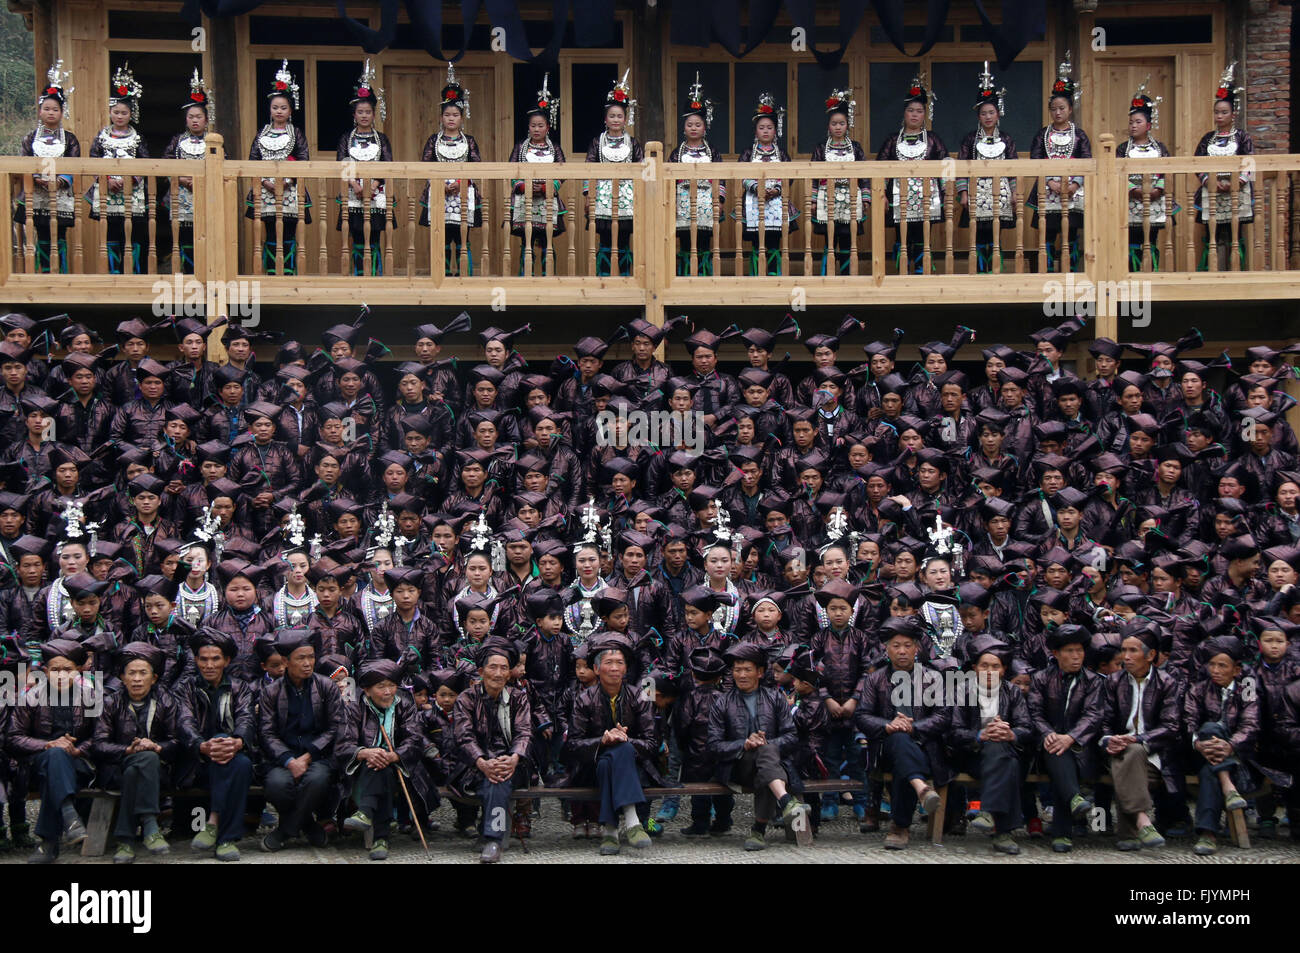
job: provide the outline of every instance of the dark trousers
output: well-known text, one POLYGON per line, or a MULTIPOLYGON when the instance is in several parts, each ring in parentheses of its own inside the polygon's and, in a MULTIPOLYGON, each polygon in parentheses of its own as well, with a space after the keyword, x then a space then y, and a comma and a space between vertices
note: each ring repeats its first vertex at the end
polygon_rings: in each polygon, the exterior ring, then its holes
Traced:
POLYGON ((367 813, 373 822, 373 835, 375 839, 383 839, 388 836, 395 808, 397 783, 395 766, 389 766, 380 771, 373 771, 368 765, 362 764, 352 778, 351 796, 358 808, 367 813))
POLYGON ((59 271, 66 274, 70 271, 71 263, 66 236, 71 226, 62 220, 58 220, 57 231, 57 246, 52 252, 51 243, 50 215, 34 214, 32 220, 36 237, 35 250, 36 268, 38 272, 50 272, 53 267, 52 258, 56 251, 60 258, 59 271))
POLYGON ((856 731, 852 719, 831 721, 824 759, 827 769, 834 775, 863 782, 862 792, 850 794, 855 802, 865 802, 865 775, 859 745, 855 742, 856 731))
POLYGON ((605 750, 598 758, 596 767, 597 785, 600 791, 600 822, 606 826, 618 823, 621 810, 628 805, 640 805, 646 801, 641 785, 635 755, 635 750, 629 742, 623 742, 605 750))
MULTIPOLYGON (((1217 832, 1224 807, 1225 800, 1221 785, 1220 775, 1237 767, 1240 763, 1235 756, 1229 756, 1217 765, 1212 765, 1197 752, 1197 757, 1200 761, 1198 794, 1195 818, 1195 827, 1198 831, 1217 832)), ((1228 728, 1221 722, 1208 722, 1201 725, 1196 734, 1196 740, 1206 740, 1212 738, 1228 740, 1228 728)))
POLYGON ((772 821, 779 813, 778 801, 768 786, 773 780, 789 781, 781 762, 779 753, 774 745, 763 745, 743 753, 732 768, 732 780, 736 783, 753 789, 755 801, 755 821, 772 821))
POLYGON ((1022 822, 1020 762, 1018 753, 1010 742, 981 742, 980 751, 970 758, 966 765, 967 770, 981 781, 980 804, 982 810, 992 815, 997 833, 1008 833, 1022 822))
POLYGON ((1055 802, 1051 830, 1052 835, 1059 837, 1069 837, 1073 830, 1073 820, 1070 807, 1072 799, 1081 793, 1080 786, 1079 753, 1071 749, 1059 755, 1052 755, 1043 750, 1042 758, 1045 769, 1049 777, 1055 802))
POLYGON ((196 785, 210 792, 209 812, 219 814, 217 838, 218 843, 235 842, 242 838, 245 832, 244 819, 253 772, 252 762, 245 753, 239 752, 226 764, 202 763, 199 767, 196 785))
MULTIPOLYGON (((281 226, 284 243, 283 260, 283 274, 297 275, 297 246, 296 235, 298 224, 297 217, 281 216, 281 226)), ((264 218, 265 236, 262 255, 264 271, 268 274, 276 273, 276 223, 274 217, 264 218)))
MULTIPOLYGON (((925 231, 929 226, 930 222, 910 221, 895 225, 896 240, 895 249, 898 256, 898 269, 900 274, 924 274, 925 231), (906 258, 901 257, 905 254, 906 258)), ((933 268, 938 249, 931 245, 931 264, 933 268)))
POLYGON ((155 751, 138 751, 126 756, 122 767, 121 782, 121 799, 114 832, 118 838, 133 838, 142 817, 155 816, 160 813, 161 783, 162 772, 160 758, 155 751))
POLYGON ((331 771, 324 762, 313 761, 301 778, 295 780, 287 768, 276 766, 268 771, 264 785, 267 798, 275 806, 280 818, 279 828, 284 835, 292 837, 300 835, 303 825, 324 802, 329 791, 331 771))
POLYGON ((891 797, 891 814, 894 827, 910 827, 917 803, 917 795, 909 781, 915 779, 926 780, 931 772, 928 757, 920 744, 908 732, 896 732, 886 736, 884 743, 884 761, 892 774, 891 797))
MULTIPOLYGON (((126 236, 125 231, 125 215, 110 215, 107 219, 107 244, 109 273, 121 274, 125 271, 124 258, 126 236)), ((132 216, 131 252, 132 258, 132 273, 138 274, 144 273, 149 242, 148 219, 144 216, 132 216)))
MULTIPOLYGON (((693 826, 700 829, 710 824, 710 809, 715 813, 715 823, 719 828, 731 826, 735 800, 733 794, 711 796, 707 795, 690 797, 690 807, 693 826)), ((713 772, 708 768, 703 766, 693 771, 683 767, 681 779, 684 783, 705 782, 713 780, 713 772)))
POLYGON ((483 811, 481 826, 481 832, 484 839, 502 840, 510 829, 511 823, 510 796, 513 788, 527 786, 527 771, 522 768, 517 768, 514 774, 506 781, 491 783, 485 778, 481 779, 477 788, 483 811))
MULTIPOLYGON (((63 830, 62 805, 68 798, 73 796, 94 774, 93 768, 86 759, 72 757, 60 748, 49 748, 36 755, 33 760, 40 797, 40 807, 36 827, 37 837, 58 842, 63 830)), ((17 806, 21 809, 22 801, 16 801, 17 806)), ((11 804, 11 820, 15 815, 11 804)))

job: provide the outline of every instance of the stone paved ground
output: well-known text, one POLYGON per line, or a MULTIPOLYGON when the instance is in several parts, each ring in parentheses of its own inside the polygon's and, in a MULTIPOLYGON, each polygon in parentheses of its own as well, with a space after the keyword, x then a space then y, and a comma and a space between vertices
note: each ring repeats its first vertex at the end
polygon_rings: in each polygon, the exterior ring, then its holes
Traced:
MULTIPOLYGON (((785 843, 781 831, 769 832, 769 849, 749 854, 741 849, 749 823, 747 797, 737 803, 736 825, 726 837, 686 838, 679 833, 688 821, 683 816, 665 826, 665 833, 644 853, 625 847, 621 857, 598 857, 598 840, 574 840, 554 801, 545 801, 525 851, 515 839, 501 861, 506 864, 608 863, 621 864, 799 863, 1034 864, 1089 863, 1146 864, 1279 864, 1300 862, 1300 844, 1293 844, 1283 827, 1281 840, 1261 840, 1252 836, 1252 849, 1243 852, 1220 838, 1220 853, 1210 859, 1193 856, 1190 839, 1171 840, 1165 848, 1132 854, 1116 852, 1113 836, 1102 835, 1076 840, 1073 854, 1053 855, 1047 840, 1030 840, 1022 829, 1016 835, 1024 853, 1014 858, 993 854, 987 835, 948 836, 940 848, 925 842, 923 825, 914 826, 910 848, 902 852, 887 852, 882 848, 883 834, 861 835, 847 807, 837 821, 824 823, 814 847, 802 850, 785 843)), ((452 832, 453 813, 446 805, 434 815, 442 829, 428 833, 430 852, 426 857, 417 838, 397 835, 390 841, 390 863, 474 863, 478 853, 472 841, 459 838, 452 832)), ((277 855, 262 853, 251 836, 240 843, 244 863, 370 863, 357 835, 350 835, 324 849, 313 849, 301 841, 277 855)), ((166 858, 137 860, 137 865, 217 862, 188 851, 188 836, 173 839, 173 853, 166 858)), ((59 863, 110 864, 112 856, 90 859, 65 854, 59 863)), ((0 863, 22 863, 24 853, 0 854, 0 863)))

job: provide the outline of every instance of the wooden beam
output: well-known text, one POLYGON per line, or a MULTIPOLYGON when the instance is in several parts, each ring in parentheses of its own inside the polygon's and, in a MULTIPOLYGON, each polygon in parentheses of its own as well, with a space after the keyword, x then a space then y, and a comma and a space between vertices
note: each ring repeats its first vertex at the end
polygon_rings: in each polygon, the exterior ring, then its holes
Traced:
POLYGON ((240 91, 243 86, 254 81, 252 77, 246 77, 244 82, 240 81, 239 49, 236 39, 236 21, 231 18, 205 18, 211 62, 211 75, 206 78, 213 92, 216 105, 216 129, 222 141, 231 143, 236 155, 247 154, 241 145, 246 142, 240 112, 240 91))

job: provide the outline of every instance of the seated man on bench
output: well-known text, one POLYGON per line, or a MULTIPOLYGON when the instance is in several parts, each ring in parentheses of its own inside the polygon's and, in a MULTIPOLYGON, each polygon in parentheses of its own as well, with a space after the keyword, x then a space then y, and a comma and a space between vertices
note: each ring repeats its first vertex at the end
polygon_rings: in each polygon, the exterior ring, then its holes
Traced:
POLYGON ((134 841, 138 829, 146 849, 155 856, 170 853, 170 848, 158 825, 162 789, 170 780, 170 772, 182 751, 181 714, 174 697, 157 686, 166 668, 163 650, 147 642, 131 642, 117 652, 123 690, 109 696, 94 729, 93 750, 104 789, 121 791, 115 830, 118 845, 113 858, 114 863, 132 863, 136 857, 134 841))
POLYGON ((1198 834, 1193 853, 1204 857, 1217 852, 1216 837, 1222 812, 1245 809, 1247 803, 1240 793, 1241 785, 1251 786, 1246 759, 1252 759, 1259 730, 1259 702, 1257 694, 1246 689, 1241 676, 1245 647, 1236 636, 1216 636, 1205 641, 1201 648, 1208 658, 1204 666, 1205 678, 1187 688, 1183 704, 1183 729, 1192 740, 1195 762, 1199 763, 1199 782, 1195 823, 1198 834))
POLYGON ((927 814, 933 816, 942 802, 930 779, 938 786, 946 785, 951 776, 942 745, 949 732, 953 711, 944 703, 941 673, 921 665, 917 658, 922 633, 914 617, 902 616, 887 619, 878 627, 888 662, 861 681, 854 723, 869 741, 870 764, 892 773, 891 801, 892 829, 885 837, 884 848, 899 851, 908 845, 913 814, 919 799, 927 814))
POLYGON ((1180 778, 1173 763, 1181 726, 1181 687, 1173 675, 1155 666, 1161 632, 1157 624, 1137 621, 1128 623, 1121 632, 1121 669, 1108 677, 1103 733, 1098 743, 1108 755, 1118 819, 1116 847, 1123 852, 1163 846, 1165 841, 1150 819, 1153 806, 1150 785, 1164 780, 1170 793, 1178 790, 1180 778))
POLYGON ((331 678, 315 672, 318 635, 305 629, 287 629, 274 634, 276 652, 286 660, 284 675, 264 685, 259 704, 259 742, 268 769, 265 780, 266 797, 275 806, 280 819, 278 827, 262 838, 261 849, 272 853, 283 849, 290 839, 305 834, 310 845, 323 848, 329 841, 323 826, 315 818, 315 812, 323 809, 330 794, 333 775, 331 764, 335 744, 347 716, 345 703, 331 678))
POLYGON ((739 643, 729 648, 723 657, 731 663, 733 687, 715 699, 710 713, 708 748, 717 760, 716 777, 719 783, 752 788, 755 796, 753 828, 744 845, 746 851, 764 850, 766 825, 779 813, 782 823, 793 832, 799 846, 811 846, 812 832, 806 806, 795 800, 787 788, 791 781, 799 782, 793 766, 783 762, 783 756, 796 745, 797 737, 788 702, 777 690, 761 685, 768 661, 766 650, 754 643, 739 643))
MULTIPOLYGON (((88 657, 86 648, 73 640, 57 639, 40 645, 46 680, 34 686, 12 711, 6 751, 19 759, 28 759, 35 787, 41 796, 36 831, 39 841, 28 863, 54 863, 61 845, 72 847, 84 841, 88 833, 75 808, 74 794, 94 777, 89 744, 94 725, 93 713, 84 702, 84 691, 78 670, 88 657)), ((22 811, 26 806, 20 801, 10 807, 22 811)))
POLYGON ((182 728, 186 749, 178 773, 178 788, 198 787, 210 792, 209 809, 204 828, 190 841, 193 851, 213 851, 219 861, 238 861, 240 856, 237 844, 244 834, 244 817, 254 768, 250 757, 256 737, 257 723, 253 686, 228 674, 229 665, 239 652, 234 639, 222 631, 204 626, 189 639, 196 668, 181 675, 174 690, 182 711, 182 728))
POLYGON ((996 852, 1018 856, 1020 850, 1010 832, 1024 821, 1021 800, 1021 754, 1034 732, 1023 693, 1007 677, 1013 653, 1011 646, 992 635, 982 634, 969 643, 966 668, 975 674, 974 686, 967 682, 965 695, 954 708, 951 738, 955 770, 964 771, 981 781, 981 810, 970 824, 973 830, 993 833, 992 845, 996 852))
POLYGON ((1055 628, 1047 634, 1047 644, 1056 662, 1033 674, 1027 701, 1040 745, 1040 758, 1050 779, 1056 806, 1052 822, 1052 851, 1062 853, 1072 850, 1073 823, 1086 821, 1094 803, 1081 793, 1081 779, 1095 778, 1095 746, 1103 716, 1105 678, 1084 665, 1092 634, 1083 626, 1067 624, 1055 628))
POLYGON ((653 785, 667 786, 652 764, 660 746, 651 702, 625 681, 628 664, 635 654, 631 641, 617 633, 598 633, 588 640, 598 682, 581 691, 574 702, 566 752, 575 764, 574 786, 590 785, 593 777, 600 793, 601 855, 618 855, 620 832, 631 846, 643 850, 652 845, 637 810, 647 804, 642 788, 653 785))
POLYGON ((456 753, 461 763, 451 778, 450 787, 462 798, 476 797, 481 800, 483 813, 481 828, 482 847, 480 857, 481 863, 497 863, 500 859, 503 840, 510 828, 510 795, 513 789, 528 787, 531 765, 528 755, 532 739, 531 705, 526 691, 508 686, 511 670, 518 664, 519 656, 512 640, 489 636, 478 650, 479 681, 457 696, 452 711, 451 720, 456 753))

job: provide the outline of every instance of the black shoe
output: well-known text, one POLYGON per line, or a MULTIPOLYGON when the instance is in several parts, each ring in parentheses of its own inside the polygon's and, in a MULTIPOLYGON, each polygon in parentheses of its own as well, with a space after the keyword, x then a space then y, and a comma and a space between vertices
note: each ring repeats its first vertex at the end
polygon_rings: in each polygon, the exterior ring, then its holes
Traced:
POLYGON ((708 831, 709 835, 714 836, 723 836, 729 833, 732 828, 732 823, 730 819, 725 820, 727 821, 716 820, 709 826, 708 831))
POLYGON ((12 839, 15 849, 26 849, 33 848, 37 845, 37 841, 31 836, 30 829, 30 825, 24 822, 11 824, 12 839))
POLYGON ((32 864, 51 864, 55 862, 57 858, 57 847, 53 845, 48 845, 44 843, 39 843, 27 859, 27 863, 32 864))
POLYGON ((328 835, 322 826, 314 820, 306 824, 304 828, 304 834, 310 846, 318 848, 322 848, 328 845, 328 835))
POLYGON ((266 852, 277 852, 283 849, 287 843, 288 839, 282 829, 277 828, 262 837, 260 845, 262 850, 266 852))
POLYGON ((698 837, 707 836, 710 832, 707 822, 702 822, 696 821, 681 830, 682 835, 688 837, 698 837))

